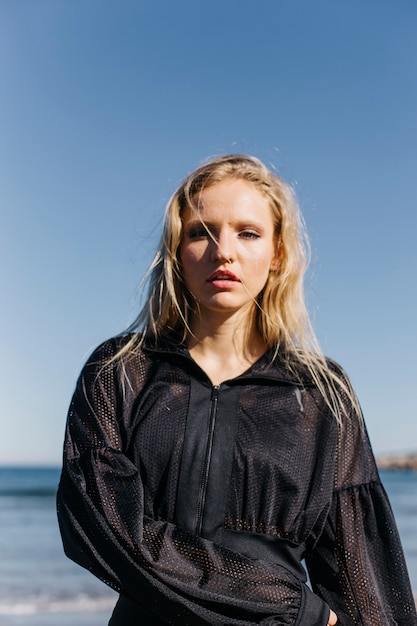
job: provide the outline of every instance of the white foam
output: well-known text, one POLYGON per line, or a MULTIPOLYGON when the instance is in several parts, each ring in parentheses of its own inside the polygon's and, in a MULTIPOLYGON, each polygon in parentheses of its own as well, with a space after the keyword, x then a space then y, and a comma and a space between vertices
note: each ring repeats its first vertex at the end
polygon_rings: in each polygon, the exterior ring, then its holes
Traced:
POLYGON ((43 613, 78 613, 107 611, 113 609, 115 602, 115 596, 109 596, 93 597, 81 594, 73 598, 53 599, 39 596, 25 599, 16 600, 12 602, 9 600, 0 600, 0 615, 31 615, 43 613))

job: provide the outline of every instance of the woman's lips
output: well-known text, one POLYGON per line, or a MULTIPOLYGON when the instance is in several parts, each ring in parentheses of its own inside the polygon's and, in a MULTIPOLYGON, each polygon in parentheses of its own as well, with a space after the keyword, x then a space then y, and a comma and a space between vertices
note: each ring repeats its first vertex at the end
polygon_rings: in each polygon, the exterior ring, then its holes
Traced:
POLYGON ((239 283, 240 281, 237 276, 228 270, 217 270, 212 273, 208 279, 208 282, 212 283, 215 287, 231 287, 235 283, 239 283))

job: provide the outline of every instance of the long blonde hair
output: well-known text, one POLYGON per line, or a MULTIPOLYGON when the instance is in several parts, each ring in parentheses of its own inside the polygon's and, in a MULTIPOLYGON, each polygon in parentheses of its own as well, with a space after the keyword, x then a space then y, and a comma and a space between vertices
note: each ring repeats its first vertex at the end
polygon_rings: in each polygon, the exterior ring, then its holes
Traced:
POLYGON ((165 213, 161 242, 147 274, 149 285, 146 303, 129 329, 136 332, 118 356, 127 355, 135 351, 147 335, 155 339, 174 331, 184 340, 190 332, 190 320, 195 311, 195 304, 183 281, 179 252, 183 232, 182 215, 186 207, 195 207, 199 195, 205 189, 228 179, 245 181, 255 186, 269 201, 274 220, 276 244, 280 262, 278 270, 270 273, 267 282, 256 303, 256 326, 259 334, 268 347, 275 350, 275 356, 282 348, 291 368, 298 363, 308 370, 313 380, 320 390, 326 402, 339 421, 346 408, 341 398, 347 396, 349 403, 358 408, 356 398, 346 378, 339 375, 323 356, 316 338, 305 303, 303 284, 304 275, 308 265, 310 248, 304 224, 293 189, 255 157, 237 154, 217 157, 204 164, 194 171, 181 183, 168 202, 165 213))

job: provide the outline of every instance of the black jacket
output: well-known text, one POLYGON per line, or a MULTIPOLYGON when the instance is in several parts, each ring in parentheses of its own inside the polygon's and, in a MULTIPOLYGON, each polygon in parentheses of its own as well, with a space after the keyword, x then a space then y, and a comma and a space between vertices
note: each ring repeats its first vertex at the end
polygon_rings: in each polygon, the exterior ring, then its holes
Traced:
POLYGON ((329 613, 328 605, 338 614, 340 626, 417 625, 417 619, 399 538, 386 495, 380 482, 366 433, 352 410, 340 428, 307 375, 294 376, 281 358, 265 354, 247 373, 214 387, 183 346, 170 342, 145 347, 125 364, 125 378, 119 365, 107 363, 126 339, 109 340, 96 350, 81 373, 69 411, 61 480, 58 495, 58 515, 66 554, 122 594, 110 624, 125 626, 143 624, 267 624, 305 626, 326 626, 329 613), (314 593, 308 588, 301 560, 305 559, 314 593))

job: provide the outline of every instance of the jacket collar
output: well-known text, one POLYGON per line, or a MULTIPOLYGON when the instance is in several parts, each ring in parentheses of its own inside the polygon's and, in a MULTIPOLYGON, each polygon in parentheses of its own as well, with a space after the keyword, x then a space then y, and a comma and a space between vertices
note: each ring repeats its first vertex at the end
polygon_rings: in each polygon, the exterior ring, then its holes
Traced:
MULTIPOLYGON (((247 371, 234 379, 234 381, 267 380, 302 386, 314 386, 310 375, 306 367, 296 362, 294 358, 287 355, 283 349, 279 349, 275 354, 275 349, 269 349, 266 353, 257 360, 247 371)), ((181 341, 179 336, 173 333, 172 334, 157 338, 146 336, 142 345, 143 350, 148 353, 171 355, 189 362, 195 364, 186 345, 181 341)))

